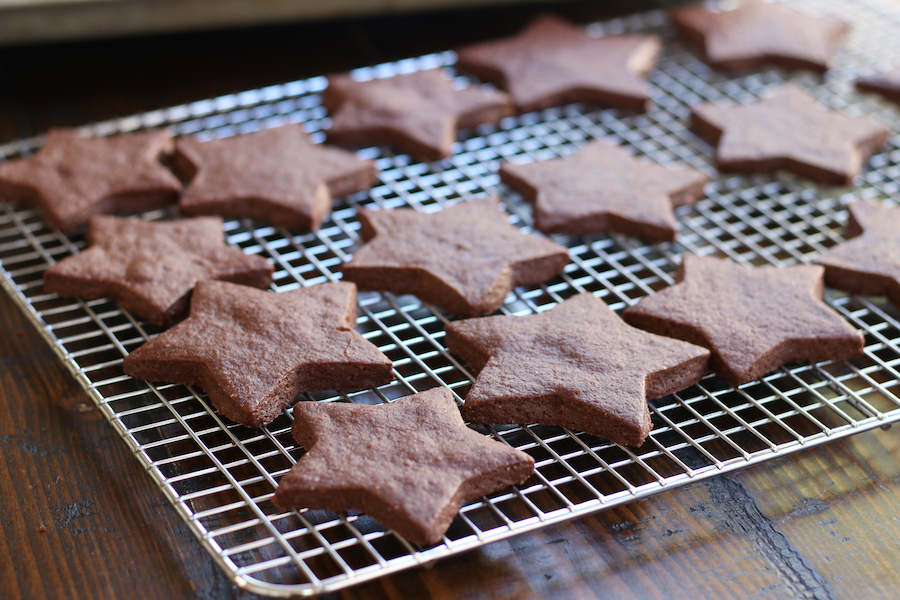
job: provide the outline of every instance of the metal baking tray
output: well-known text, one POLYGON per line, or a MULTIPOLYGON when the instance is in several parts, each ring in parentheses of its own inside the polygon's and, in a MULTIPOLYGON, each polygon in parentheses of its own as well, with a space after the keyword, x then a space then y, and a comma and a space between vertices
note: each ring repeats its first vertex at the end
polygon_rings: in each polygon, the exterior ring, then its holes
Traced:
MULTIPOLYGON (((735 390, 711 375, 683 392, 650 402, 654 429, 642 448, 627 448, 558 427, 535 425, 482 428, 485 433, 534 456, 538 468, 529 481, 465 505, 440 544, 426 548, 412 546, 363 514, 277 510, 270 501, 277 482, 303 452, 290 437, 290 409, 265 428, 249 429, 221 419, 201 392, 182 385, 151 385, 123 375, 122 357, 160 330, 107 300, 80 301, 43 293, 42 276, 47 266, 85 247, 83 235, 64 235, 48 227, 33 207, 0 203, 0 261, 3 285, 36 325, 213 558, 242 589, 273 596, 310 595, 338 589, 455 554, 540 527, 584 515, 900 420, 900 313, 882 298, 846 296, 829 290, 826 302, 866 335, 865 355, 850 361, 791 364, 735 390)), ((498 181, 499 162, 541 160, 571 153, 591 138, 607 138, 658 163, 690 165, 711 175, 706 200, 677 210, 681 228, 677 243, 650 245, 615 235, 552 238, 570 248, 571 261, 563 275, 540 286, 515 289, 500 311, 520 315, 546 310, 578 292, 591 292, 618 310, 670 284, 681 252, 723 256, 747 266, 804 264, 843 239, 846 202, 854 196, 892 202, 900 198, 900 138, 893 136, 885 150, 873 157, 852 188, 819 187, 790 175, 720 176, 711 165, 713 149, 686 129, 690 105, 699 102, 751 102, 788 78, 808 89, 825 104, 852 116, 870 114, 899 129, 900 107, 854 90, 852 80, 900 62, 900 7, 878 2, 806 0, 790 3, 800 10, 820 9, 855 25, 824 79, 811 73, 766 69, 736 77, 712 71, 676 39, 663 11, 652 12, 588 26, 594 36, 644 30, 662 35, 666 42, 658 66, 651 74, 653 106, 645 115, 575 104, 504 119, 501 123, 461 132, 452 158, 428 165, 382 147, 360 150, 359 156, 376 159, 381 181, 370 191, 339 200, 318 234, 298 235, 251 221, 226 221, 227 241, 246 252, 261 254, 276 264, 274 292, 340 279, 340 267, 359 245, 357 210, 360 206, 434 211, 460 200, 497 192, 502 196, 512 222, 525 231, 532 229, 530 206, 498 181)), ((346 394, 316 393, 309 400, 380 403, 443 384, 463 400, 473 378, 444 348, 443 329, 448 317, 413 297, 367 292, 359 295, 358 329, 393 360, 397 381, 376 389, 346 394)), ((327 80, 317 77, 92 125, 85 129, 96 136, 162 126, 207 140, 297 121, 319 140, 328 121, 319 99, 327 80)), ((453 74, 454 53, 448 52, 357 70, 359 78, 387 77, 424 68, 442 67, 453 74)), ((43 142, 38 137, 0 146, 5 159, 31 154, 43 142)), ((175 217, 172 209, 141 214, 146 220, 175 217)))

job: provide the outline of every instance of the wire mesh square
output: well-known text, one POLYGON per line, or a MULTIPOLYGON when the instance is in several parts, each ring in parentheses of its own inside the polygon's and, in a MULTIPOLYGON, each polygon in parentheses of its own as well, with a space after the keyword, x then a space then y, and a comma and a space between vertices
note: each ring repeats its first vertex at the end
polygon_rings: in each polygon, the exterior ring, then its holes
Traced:
MULTIPOLYGON (((534 457, 537 471, 527 482, 464 505, 440 545, 415 547, 366 515, 318 510, 282 511, 270 504, 278 480, 304 452, 290 437, 291 409, 265 428, 249 429, 220 418, 200 391, 181 385, 155 385, 133 380, 122 373, 122 358, 161 330, 107 300, 66 299, 42 292, 42 276, 48 266, 86 247, 82 234, 64 235, 48 227, 33 207, 0 204, 0 263, 5 288, 24 309, 208 551, 238 586, 272 596, 310 595, 338 589, 553 523, 641 498, 683 484, 900 420, 900 314, 883 298, 856 297, 829 291, 825 300, 865 335, 865 354, 852 360, 789 365, 736 389, 711 375, 685 391, 649 402, 655 428, 642 448, 622 447, 580 432, 544 425, 474 427, 534 457)), ((653 105, 645 115, 575 103, 460 132, 451 159, 425 164, 385 147, 359 150, 359 157, 376 159, 380 182, 370 191, 342 198, 317 233, 300 235, 245 219, 225 222, 226 241, 245 252, 266 256, 276 267, 273 291, 280 292, 340 279, 340 267, 360 244, 357 209, 410 207, 427 212, 488 193, 499 193, 513 225, 531 232, 531 205, 500 183, 496 170, 502 161, 526 162, 568 155, 593 138, 610 139, 658 164, 686 164, 711 175, 704 201, 677 210, 681 230, 676 243, 650 245, 619 235, 552 238, 568 247, 571 259, 563 274, 542 285, 515 289, 500 311, 514 316, 541 312, 580 292, 592 292, 618 311, 671 284, 682 252, 721 256, 751 266, 804 264, 843 240, 846 201, 856 196, 894 203, 900 192, 900 139, 895 134, 850 188, 818 187, 788 174, 720 176, 712 166, 713 148, 688 130, 689 105, 700 102, 747 103, 788 79, 797 82, 826 105, 852 116, 871 115, 900 130, 900 109, 876 96, 856 92, 853 79, 892 67, 900 58, 900 9, 887 3, 846 0, 797 0, 789 3, 800 11, 820 10, 854 24, 826 76, 769 68, 734 77, 712 71, 678 40, 661 10, 588 26, 591 36, 646 30, 663 36, 665 46, 656 69, 650 73, 653 105)), ((307 393, 303 399, 378 404, 437 386, 448 386, 461 402, 474 379, 467 367, 445 350, 442 331, 449 317, 412 296, 362 291, 359 296, 357 329, 392 359, 397 380, 369 391, 307 393)), ((320 76, 88 126, 88 133, 103 135, 163 126, 206 141, 288 123, 300 123, 319 142, 329 119, 319 100, 327 80, 320 76)), ((447 52, 356 70, 359 79, 387 77, 427 68, 444 68, 462 87, 473 82, 453 72, 454 53, 447 52)), ((0 146, 4 160, 31 154, 44 142, 41 136, 0 146)), ((173 208, 140 214, 146 220, 175 218, 173 208)))

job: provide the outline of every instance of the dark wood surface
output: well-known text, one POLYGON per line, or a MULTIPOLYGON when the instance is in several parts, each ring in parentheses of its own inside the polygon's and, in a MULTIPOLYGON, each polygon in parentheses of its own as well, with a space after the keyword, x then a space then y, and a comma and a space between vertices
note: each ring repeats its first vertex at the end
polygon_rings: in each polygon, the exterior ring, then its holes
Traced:
MULTIPOLYGON (((499 542, 432 566, 389 576, 333 596, 344 598, 747 598, 897 598, 900 584, 900 435, 878 429, 727 476, 720 476, 619 508, 499 542)), ((0 598, 210 598, 254 598, 233 586, 209 558, 131 454, 22 313, 4 293, 0 298, 0 598)), ((74 125, 329 71, 452 47, 457 43, 514 30, 541 6, 337 22, 252 30, 0 50, 0 140, 43 131, 51 125, 74 125)), ((575 18, 600 18, 624 5, 583 3, 560 5, 575 18)))

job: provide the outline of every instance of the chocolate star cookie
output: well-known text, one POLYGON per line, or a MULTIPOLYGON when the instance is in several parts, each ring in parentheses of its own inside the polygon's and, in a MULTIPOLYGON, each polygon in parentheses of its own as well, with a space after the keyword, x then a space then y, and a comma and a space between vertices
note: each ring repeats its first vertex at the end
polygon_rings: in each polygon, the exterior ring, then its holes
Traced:
POLYGON ((836 111, 826 109, 801 88, 789 84, 781 87, 770 97, 749 105, 723 108, 711 103, 692 106, 692 127, 697 134, 718 145, 716 159, 719 170, 743 172, 768 172, 782 168, 824 183, 848 186, 855 175, 860 174, 862 162, 882 148, 889 134, 888 126, 869 118, 850 118, 836 111))
POLYGON ((453 322, 446 326, 446 343, 450 352, 463 359, 479 374, 466 399, 463 414, 467 420, 476 423, 541 423, 578 429, 623 445, 641 446, 652 427, 647 401, 687 388, 707 373, 709 351, 694 345, 643 332, 627 325, 602 301, 586 293, 569 299, 547 312, 523 317, 499 316, 453 322))
POLYGON ((688 40, 702 49, 707 63, 714 68, 734 71, 754 68, 762 63, 776 63, 787 68, 810 69, 823 72, 827 70, 832 50, 849 28, 847 24, 830 16, 815 17, 803 14, 778 3, 768 3, 757 0, 743 0, 735 10, 713 11, 701 6, 689 6, 672 11, 671 20, 688 40))
POLYGON ((463 503, 526 480, 534 470, 534 461, 530 456, 467 428, 449 391, 444 388, 434 388, 387 404, 375 406, 340 403, 299 402, 294 408, 293 437, 308 451, 280 481, 273 499, 275 505, 284 508, 316 508, 337 511, 356 509, 368 514, 413 543, 427 545, 438 543, 463 503))
POLYGON ((249 427, 258 427, 269 423, 302 392, 319 390, 368 388, 390 382, 392 378, 392 362, 355 330, 356 287, 345 283, 323 284, 282 293, 274 293, 225 282, 203 281, 197 284, 192 297, 189 317, 132 352, 124 361, 124 372, 136 379, 198 385, 204 389, 217 410, 231 420, 249 427))
POLYGON ((896 69, 885 73, 862 78, 856 81, 856 86, 859 90, 875 92, 880 94, 895 102, 900 103, 900 69, 896 69))
POLYGON ((39 206, 44 220, 60 230, 70 230, 85 224, 93 214, 120 212, 134 212, 153 209, 176 202, 182 186, 177 178, 160 163, 159 159, 171 153, 174 145, 171 135, 165 129, 104 137, 85 137, 72 130, 57 129, 49 131, 45 143, 34 156, 0 164, 0 199, 8 201, 26 201, 39 206))
POLYGON ((87 236, 89 248, 50 267, 44 274, 44 290, 68 297, 80 297, 88 299, 112 297, 128 310, 132 310, 160 326, 166 326, 187 312, 189 296, 198 281, 219 280, 265 288, 271 283, 274 269, 263 257, 248 255, 224 243, 221 218, 208 217, 166 222, 152 222, 107 216, 93 216, 90 221, 87 236))
POLYGON ((645 298, 624 312, 623 317, 630 324, 652 332, 680 339, 709 348, 712 352, 711 368, 734 387, 757 379, 787 362, 847 359, 863 351, 863 336, 823 302, 823 268, 815 266, 771 267, 749 268, 720 259, 685 254, 676 278, 678 284, 645 298))
POLYGON ((649 242, 674 241, 677 229, 673 207, 693 203, 702 197, 707 177, 698 171, 685 169, 670 169, 635 158, 622 148, 598 141, 587 145, 577 153, 569 157, 520 165, 505 163, 500 168, 501 180, 521 194, 528 201, 535 204, 535 226, 543 232, 582 235, 613 231, 635 236, 649 242))
POLYGON ((519 35, 469 46, 457 50, 458 66, 510 92, 517 107, 522 113, 573 102, 592 102, 609 106, 645 111, 648 100, 648 86, 643 77, 654 65, 661 46, 661 40, 655 36, 633 35, 610 36, 597 39, 591 38, 580 28, 558 17, 543 15, 534 20, 519 35))
POLYGON ((280 227, 303 232, 316 230, 331 210, 331 199, 371 188, 377 177, 373 161, 361 161, 345 150, 312 144, 298 123, 233 137, 204 142, 189 138, 178 139, 176 155, 176 170, 183 179, 190 181, 180 202, 180 211, 186 215, 221 215, 226 217, 259 219, 280 227))
POLYGON ((886 296, 895 305, 900 306, 900 209, 883 206, 870 201, 857 200, 848 205, 850 215, 846 236, 852 239, 826 251, 815 261, 825 267, 825 283, 830 287, 847 291, 854 294, 886 296))
POLYGON ((322 97, 323 104, 330 112, 332 124, 327 133, 329 142, 352 146, 379 144, 392 145, 414 156, 428 160, 438 160, 450 156, 457 129, 495 122, 513 113, 512 104, 507 94, 476 86, 456 90, 439 70, 427 70, 408 74, 362 82, 355 81, 344 75, 329 77, 329 84, 322 97))
POLYGON ((412 294, 452 314, 465 317, 489 314, 501 306, 513 287, 540 283, 562 272, 569 259, 567 248, 542 238, 522 233, 510 224, 497 199, 489 197, 459 203, 435 213, 426 214, 407 209, 374 211, 360 210, 361 236, 366 243, 342 269, 344 279, 357 283, 361 289, 388 291, 400 294, 412 294))

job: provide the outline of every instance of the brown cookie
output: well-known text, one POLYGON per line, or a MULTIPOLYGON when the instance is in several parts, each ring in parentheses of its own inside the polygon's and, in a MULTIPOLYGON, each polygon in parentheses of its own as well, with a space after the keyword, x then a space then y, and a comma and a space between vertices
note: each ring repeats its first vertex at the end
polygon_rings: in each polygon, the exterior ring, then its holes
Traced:
POLYGON ((751 69, 765 63, 773 63, 792 69, 810 69, 823 72, 827 70, 830 57, 834 48, 849 28, 848 24, 829 16, 812 16, 795 11, 780 3, 770 3, 757 0, 743 0, 736 9, 715 11, 703 6, 688 6, 671 11, 671 19, 684 37, 703 50, 707 63, 714 68, 733 71, 751 69))
POLYGON ((534 461, 530 456, 467 428, 449 391, 445 388, 435 388, 383 405, 301 402, 294 406, 293 436, 307 451, 280 481, 272 502, 282 508, 316 508, 337 511, 355 509, 367 513, 414 544, 429 545, 439 542, 463 503, 526 480, 534 470, 534 461))
POLYGON ((352 146, 383 144, 391 145, 419 158, 436 161, 450 156, 457 129, 495 122, 513 113, 512 104, 507 94, 477 86, 457 90, 439 70, 426 70, 413 73, 363 82, 354 81, 347 75, 332 76, 322 98, 323 105, 329 110, 333 122, 327 133, 329 142, 352 146))
POLYGON ((833 110, 827 110, 809 94, 797 86, 790 84, 779 87, 772 96, 749 105, 724 108, 711 103, 692 106, 692 129, 699 135, 718 145, 716 156, 717 167, 724 171, 749 172, 768 172, 783 168, 824 183, 847 186, 861 170, 862 163, 884 146, 889 133, 887 126, 871 118, 851 118, 833 110))
POLYGON ((479 374, 466 399, 463 414, 472 423, 541 423, 578 429, 623 445, 641 446, 652 427, 647 401, 687 388, 707 373, 709 351, 691 344, 647 333, 626 325, 603 301, 585 293, 569 299, 547 312, 523 317, 499 316, 453 322, 446 326, 446 343, 450 352, 463 359, 479 374))
POLYGON ((44 220, 60 230, 71 230, 87 223, 93 214, 119 212, 135 212, 157 208, 177 201, 181 186, 177 178, 160 163, 159 159, 172 153, 174 144, 170 133, 164 130, 155 130, 104 137, 84 137, 73 130, 55 129, 47 134, 46 142, 34 156, 0 164, 0 199, 8 201, 26 201, 39 206, 44 220))
POLYGON ((205 142, 186 137, 177 141, 176 170, 181 178, 190 181, 181 199, 180 212, 186 215, 220 215, 231 218, 249 218, 262 220, 277 226, 300 232, 316 230, 331 210, 331 199, 371 188, 377 178, 374 162, 360 160, 348 151, 310 143, 300 124, 292 124, 238 136, 205 142))
POLYGON ((258 427, 269 423, 302 392, 319 390, 368 388, 390 382, 392 378, 392 362, 355 330, 356 288, 350 283, 329 283, 282 293, 274 293, 225 282, 203 281, 197 284, 192 297, 189 317, 132 352, 124 360, 124 372, 136 379, 198 385, 204 389, 217 410, 231 420, 249 427, 258 427))
POLYGON ((856 82, 856 86, 859 90, 876 92, 895 102, 900 103, 900 69, 858 79, 856 82))
POLYGON ((635 236, 649 242, 674 241, 677 229, 673 207, 693 203, 703 196, 703 186, 709 179, 698 171, 687 169, 670 169, 634 157, 622 148, 600 141, 589 143, 573 156, 546 161, 519 165, 504 162, 500 169, 501 180, 534 204, 535 224, 543 232, 576 235, 597 234, 612 231, 635 236))
POLYGON ((459 203, 435 213, 420 213, 412 209, 401 209, 376 211, 360 210, 361 236, 366 243, 342 269, 344 279, 358 284, 360 289, 388 291, 400 294, 412 294, 454 315, 465 317, 489 314, 501 306, 513 287, 540 283, 561 273, 569 260, 567 248, 540 237, 524 234, 511 224, 494 196, 459 203))
POLYGON ((823 269, 817 266, 765 267, 751 269, 722 259, 685 254, 676 278, 677 284, 645 298, 623 312, 624 321, 640 328, 707 347, 712 351, 711 368, 734 387, 755 380, 787 362, 847 359, 863 351, 863 336, 823 302, 823 269))
POLYGON ((589 37, 583 29, 553 15, 544 15, 535 19, 521 32, 515 36, 468 46, 457 50, 459 67, 510 92, 517 107, 522 113, 573 102, 592 102, 607 106, 644 110, 649 100, 648 93, 649 88, 643 76, 653 68, 662 43, 657 36, 635 35, 609 36, 597 39, 589 37))
POLYGON ((50 267, 44 274, 44 290, 66 297, 81 297, 87 299, 110 297, 115 299, 125 308, 133 311, 161 326, 166 326, 187 312, 190 293, 199 280, 220 280, 263 288, 271 284, 274 268, 263 257, 250 255, 225 244, 221 218, 207 217, 167 222, 152 222, 108 216, 93 216, 90 221, 87 236, 89 248, 50 267))
POLYGON ((847 228, 847 237, 852 239, 824 252, 815 262, 825 267, 825 282, 828 286, 855 294, 885 296, 895 305, 900 306, 900 209, 884 206, 871 201, 857 200, 848 205, 850 216, 847 228))

